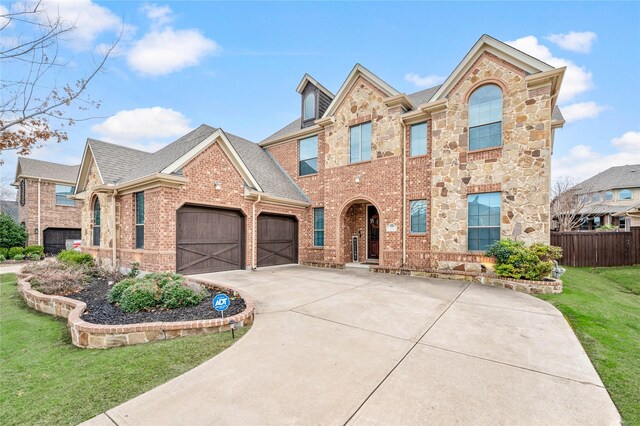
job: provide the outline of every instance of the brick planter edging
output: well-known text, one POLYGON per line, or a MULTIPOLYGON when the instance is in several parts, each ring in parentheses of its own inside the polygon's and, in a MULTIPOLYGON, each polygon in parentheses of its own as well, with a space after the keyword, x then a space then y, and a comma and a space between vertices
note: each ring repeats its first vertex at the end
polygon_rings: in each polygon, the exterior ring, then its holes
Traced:
POLYGON ((453 279, 467 281, 495 287, 500 287, 530 294, 557 294, 562 293, 563 285, 562 281, 557 279, 546 281, 539 281, 525 280, 501 277, 493 274, 476 272, 447 270, 437 270, 433 269, 423 270, 413 270, 393 268, 377 267, 371 267, 372 272, 387 273, 446 279, 453 279))
POLYGON ((178 337, 221 332, 230 330, 230 321, 234 320, 236 328, 252 324, 254 316, 254 301, 243 292, 225 285, 189 278, 188 280, 202 285, 211 289, 216 288, 240 295, 245 302, 246 307, 243 312, 229 317, 212 319, 172 322, 160 322, 114 325, 95 324, 80 319, 86 308, 85 302, 62 296, 47 295, 31 288, 30 281, 31 275, 18 274, 18 290, 28 306, 38 311, 52 315, 67 318, 73 345, 83 348, 90 348, 103 349, 114 347, 145 343, 160 340, 170 339, 178 337))

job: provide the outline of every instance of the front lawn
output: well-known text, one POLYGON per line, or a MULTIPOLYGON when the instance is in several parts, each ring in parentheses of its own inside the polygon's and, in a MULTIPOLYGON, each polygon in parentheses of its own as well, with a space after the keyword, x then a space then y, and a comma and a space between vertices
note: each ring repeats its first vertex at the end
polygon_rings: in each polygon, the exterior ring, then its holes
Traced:
POLYGON ((567 272, 563 275, 564 289, 563 294, 539 296, 558 308, 568 320, 589 356, 622 416, 624 423, 631 425, 640 425, 640 266, 627 267, 595 268, 567 268, 567 272))
MULTIPOLYGON (((1 274, 0 279, 0 425, 40 424, 77 424, 128 400, 189 370, 229 347, 233 342, 230 333, 211 334, 106 350, 81 349, 72 346, 65 319, 56 319, 29 309, 17 292, 15 274, 1 274)), ((242 336, 249 328, 245 328, 236 331, 236 339, 242 336)))

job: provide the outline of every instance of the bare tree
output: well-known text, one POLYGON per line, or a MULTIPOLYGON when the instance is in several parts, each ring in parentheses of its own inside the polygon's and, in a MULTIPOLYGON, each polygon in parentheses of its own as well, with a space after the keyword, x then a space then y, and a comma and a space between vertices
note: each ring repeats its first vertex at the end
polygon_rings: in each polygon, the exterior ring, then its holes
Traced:
POLYGON ((92 108, 99 108, 101 102, 91 99, 86 92, 88 85, 101 70, 118 42, 119 38, 97 58, 93 58, 92 66, 86 75, 76 80, 69 81, 69 60, 64 59, 59 53, 61 41, 75 30, 75 25, 63 21, 58 13, 53 19, 50 13, 42 8, 41 1, 18 3, 20 8, 0 13, 0 66, 3 70, 0 80, 0 150, 16 150, 19 155, 29 154, 32 148, 48 141, 62 142, 68 139, 66 128, 79 120, 88 119, 75 115, 92 108), (15 33, 26 34, 26 37, 8 35, 9 28, 19 28, 15 33), (7 72, 10 65, 20 69, 18 73, 7 72))
POLYGON ((565 176, 557 179, 553 184, 551 190, 551 208, 552 220, 555 222, 557 230, 561 232, 570 231, 580 227, 584 220, 588 220, 595 215, 589 212, 588 206, 591 202, 591 190, 581 185, 573 178, 565 176))

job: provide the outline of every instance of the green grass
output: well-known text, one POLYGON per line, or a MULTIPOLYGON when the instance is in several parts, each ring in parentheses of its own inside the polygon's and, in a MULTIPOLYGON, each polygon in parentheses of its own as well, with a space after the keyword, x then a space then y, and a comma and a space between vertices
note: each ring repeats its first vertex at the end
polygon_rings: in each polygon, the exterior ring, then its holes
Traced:
POLYGON ((563 294, 539 296, 556 306, 568 320, 601 377, 614 402, 621 414, 624 423, 630 425, 640 425, 640 266, 632 267, 588 268, 567 268, 567 272, 563 275, 564 289, 563 294))
MULTIPOLYGON (((212 334, 105 350, 80 349, 72 346, 65 321, 29 309, 17 292, 15 274, 1 274, 0 279, 0 425, 42 424, 75 424, 88 419, 191 369, 229 347, 233 342, 230 333, 212 334)), ((246 327, 236 332, 236 339, 248 331, 246 327)))

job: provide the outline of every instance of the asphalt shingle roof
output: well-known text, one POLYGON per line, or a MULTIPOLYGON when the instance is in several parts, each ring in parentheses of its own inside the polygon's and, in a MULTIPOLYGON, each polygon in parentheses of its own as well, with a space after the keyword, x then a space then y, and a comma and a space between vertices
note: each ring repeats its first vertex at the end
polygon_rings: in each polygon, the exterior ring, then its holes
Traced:
POLYGON ((602 191, 619 188, 631 188, 640 187, 640 163, 633 165, 628 165, 612 167, 580 183, 572 188, 578 192, 589 192, 602 191))
POLYGON ((61 164, 27 158, 21 157, 18 159, 21 172, 20 175, 56 181, 67 182, 75 182, 79 171, 79 165, 70 166, 61 164))
MULTIPOLYGON (((172 163, 187 153, 217 130, 216 128, 204 124, 154 153, 151 153, 92 139, 88 141, 101 174, 105 182, 116 184, 159 173, 172 163)), ((265 150, 255 143, 230 133, 224 133, 238 155, 265 193, 275 196, 298 201, 310 201, 286 173, 265 150)))

